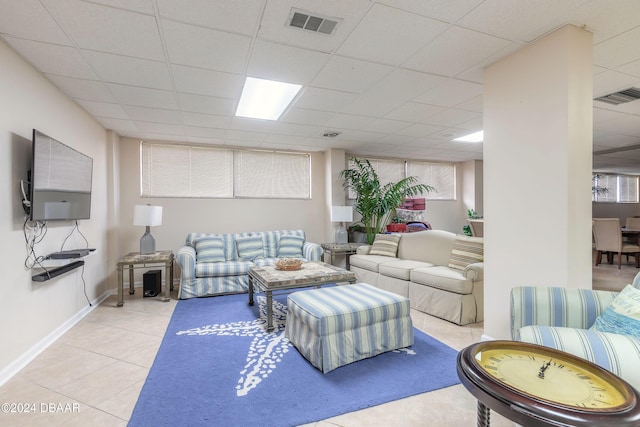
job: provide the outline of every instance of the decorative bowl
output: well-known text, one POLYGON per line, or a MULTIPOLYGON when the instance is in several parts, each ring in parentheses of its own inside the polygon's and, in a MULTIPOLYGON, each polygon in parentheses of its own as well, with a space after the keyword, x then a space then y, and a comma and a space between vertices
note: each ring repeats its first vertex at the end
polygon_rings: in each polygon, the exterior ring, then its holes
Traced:
POLYGON ((275 268, 279 270, 288 271, 299 270, 302 266, 302 260, 294 258, 283 258, 275 262, 275 268))

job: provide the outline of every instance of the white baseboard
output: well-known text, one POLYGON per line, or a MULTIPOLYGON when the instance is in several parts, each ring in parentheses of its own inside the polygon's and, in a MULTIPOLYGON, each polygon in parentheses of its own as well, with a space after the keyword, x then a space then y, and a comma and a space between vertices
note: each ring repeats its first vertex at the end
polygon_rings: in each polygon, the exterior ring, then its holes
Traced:
POLYGON ((111 295, 111 291, 108 290, 91 302, 91 306, 88 305, 74 315, 24 353, 2 370, 0 372, 0 386, 3 385, 12 378, 65 333, 85 317, 102 302, 111 295))
POLYGON ((494 341, 495 339, 487 335, 483 334, 481 336, 481 341, 494 341))

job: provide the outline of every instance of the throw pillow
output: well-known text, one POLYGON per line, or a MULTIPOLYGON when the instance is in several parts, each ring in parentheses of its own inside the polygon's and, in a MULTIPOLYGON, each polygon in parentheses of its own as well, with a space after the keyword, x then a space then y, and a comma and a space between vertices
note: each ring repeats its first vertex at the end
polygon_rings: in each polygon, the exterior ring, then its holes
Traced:
POLYGON ((369 253, 371 255, 378 255, 392 257, 396 257, 399 243, 401 236, 400 234, 377 234, 374 240, 373 244, 369 253))
POLYGON ((237 237, 235 240, 238 259, 243 261, 252 260, 264 257, 263 245, 263 241, 262 236, 249 236, 245 237, 237 237))
POLYGON ((224 241, 219 238, 206 238, 196 241, 195 245, 196 255, 196 262, 222 262, 226 261, 224 251, 224 241))
POLYGON ((304 243, 304 239, 302 236, 292 235, 281 235, 280 238, 278 252, 278 257, 283 258, 302 258, 303 256, 302 248, 304 243))
POLYGON ((456 235, 449 261, 449 268, 460 270, 464 270, 469 265, 474 263, 483 262, 483 238, 479 237, 473 237, 461 235, 456 235))
POLYGON ((600 316, 598 316, 590 329, 602 332, 607 332, 632 336, 640 338, 640 291, 628 284, 616 297, 600 316))

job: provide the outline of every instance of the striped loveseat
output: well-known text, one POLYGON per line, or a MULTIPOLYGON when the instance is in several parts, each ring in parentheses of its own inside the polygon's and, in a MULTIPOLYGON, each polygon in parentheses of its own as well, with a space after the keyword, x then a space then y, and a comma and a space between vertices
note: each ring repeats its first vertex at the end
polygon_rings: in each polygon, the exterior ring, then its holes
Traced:
MULTIPOLYGON (((514 340, 537 344, 558 349, 589 360, 623 378, 640 391, 640 339, 631 336, 599 332, 589 329, 598 317, 617 296, 617 292, 555 287, 516 287, 511 290, 511 333, 514 340)), ((633 281, 633 287, 640 288, 640 273, 633 281)))
POLYGON ((320 261, 323 253, 322 247, 318 244, 306 242, 304 230, 280 230, 274 231, 221 234, 189 233, 186 238, 186 244, 177 251, 177 261, 181 269, 178 297, 181 299, 248 292, 248 272, 250 267, 256 265, 272 265, 280 258, 299 258, 309 261, 320 261))

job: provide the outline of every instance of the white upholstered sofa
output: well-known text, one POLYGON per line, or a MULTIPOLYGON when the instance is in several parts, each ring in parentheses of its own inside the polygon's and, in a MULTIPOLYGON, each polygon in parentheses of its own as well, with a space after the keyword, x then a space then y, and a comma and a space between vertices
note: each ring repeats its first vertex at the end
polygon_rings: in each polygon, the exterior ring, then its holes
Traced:
POLYGON ((451 264, 454 246, 466 242, 471 242, 482 247, 483 239, 458 235, 442 230, 432 230, 412 233, 402 233, 398 245, 396 257, 371 255, 371 246, 361 246, 355 255, 350 256, 350 270, 354 272, 359 282, 364 282, 409 298, 412 308, 460 325, 483 321, 483 276, 484 266, 483 262, 477 262, 464 266, 451 264))
POLYGON ((177 262, 181 269, 178 299, 248 292, 248 272, 250 267, 256 265, 272 265, 280 258, 299 258, 309 261, 320 261, 323 253, 322 247, 318 244, 306 241, 304 230, 281 230, 273 231, 224 234, 189 233, 186 238, 186 244, 177 251, 177 262))

